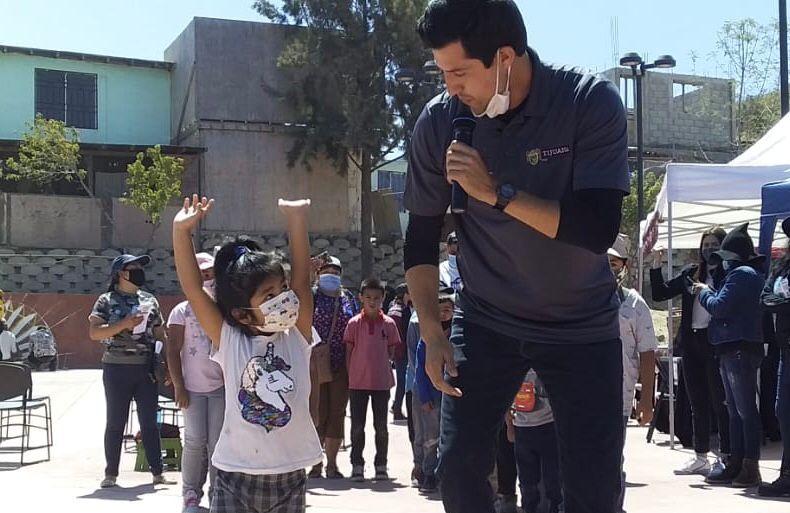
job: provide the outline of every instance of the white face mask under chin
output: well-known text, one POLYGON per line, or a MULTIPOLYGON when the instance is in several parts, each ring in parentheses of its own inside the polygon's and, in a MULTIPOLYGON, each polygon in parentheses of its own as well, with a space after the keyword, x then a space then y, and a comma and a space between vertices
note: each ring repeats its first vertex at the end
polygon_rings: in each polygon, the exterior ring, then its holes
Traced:
POLYGON ((504 92, 500 93, 499 90, 499 82, 500 70, 499 51, 498 49, 496 59, 497 59, 496 80, 495 93, 490 100, 485 111, 479 114, 473 112, 473 115, 478 118, 485 116, 487 116, 492 119, 504 114, 510 109, 510 96, 509 85, 512 66, 508 67, 506 86, 504 92))
POLYGON ((298 318, 299 306, 299 300, 293 290, 287 290, 272 299, 261 304, 259 308, 261 312, 265 317, 264 324, 258 327, 265 332, 280 332, 285 331, 295 326, 298 318))

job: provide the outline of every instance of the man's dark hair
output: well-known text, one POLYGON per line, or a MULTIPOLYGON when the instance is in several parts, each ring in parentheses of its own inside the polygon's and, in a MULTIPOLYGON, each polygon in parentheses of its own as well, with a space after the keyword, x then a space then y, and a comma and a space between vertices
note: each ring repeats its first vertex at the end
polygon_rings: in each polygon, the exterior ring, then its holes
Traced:
POLYGON ((509 46, 513 48, 518 56, 523 56, 527 47, 527 32, 521 13, 513 0, 432 0, 417 25, 417 32, 426 46, 432 49, 440 49, 453 42, 460 41, 468 57, 482 61, 486 68, 490 67, 499 48, 509 46))
POLYGON ((382 284, 381 281, 376 278, 369 278, 364 280, 361 284, 360 289, 360 294, 364 294, 368 289, 373 290, 378 290, 384 295, 386 291, 385 288, 382 284))

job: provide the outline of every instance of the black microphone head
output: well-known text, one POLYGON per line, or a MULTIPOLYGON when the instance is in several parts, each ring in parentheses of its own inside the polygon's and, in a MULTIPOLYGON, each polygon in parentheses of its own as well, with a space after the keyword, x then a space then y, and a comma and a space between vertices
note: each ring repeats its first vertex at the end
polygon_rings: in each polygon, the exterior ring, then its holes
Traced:
POLYGON ((471 145, 472 141, 472 136, 477 122, 471 114, 471 112, 467 106, 463 105, 453 120, 452 125, 453 139, 468 145, 471 145))

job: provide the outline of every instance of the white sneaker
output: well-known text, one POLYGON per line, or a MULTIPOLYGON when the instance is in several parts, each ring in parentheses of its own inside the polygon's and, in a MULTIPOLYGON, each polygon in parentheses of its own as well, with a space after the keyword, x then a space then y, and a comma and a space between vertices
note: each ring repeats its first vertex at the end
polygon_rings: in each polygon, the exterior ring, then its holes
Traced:
POLYGON ((710 463, 707 457, 702 457, 696 456, 687 462, 684 466, 679 469, 674 471, 675 475, 693 475, 697 474, 707 476, 711 469, 710 463))

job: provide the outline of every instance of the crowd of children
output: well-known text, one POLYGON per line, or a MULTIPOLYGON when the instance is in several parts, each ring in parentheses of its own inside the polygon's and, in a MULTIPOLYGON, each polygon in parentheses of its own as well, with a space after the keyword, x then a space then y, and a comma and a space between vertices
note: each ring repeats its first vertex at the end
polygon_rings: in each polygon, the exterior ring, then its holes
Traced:
MULTIPOLYGON (((183 460, 183 513, 198 512, 208 476, 210 512, 303 512, 309 478, 345 479, 336 460, 344 439, 345 416, 350 409, 350 480, 390 480, 388 461, 390 411, 395 422, 407 421, 413 459, 411 485, 427 496, 440 492, 438 468, 442 397, 426 373, 426 346, 405 283, 394 289, 394 297, 385 305, 388 288, 374 277, 363 281, 356 296, 342 287, 342 262, 329 255, 310 257, 307 224, 310 200, 279 202, 287 224, 291 267, 247 238, 232 240, 215 249, 215 255, 194 252, 193 230, 212 210, 214 202, 197 196, 186 200, 173 222, 174 259, 186 301, 176 306, 169 316, 166 354, 176 402, 185 412, 185 444, 183 460), (365 471, 365 447, 368 405, 372 411, 375 445, 372 474, 365 471), (399 383, 392 405, 390 391, 399 383)), ((556 433, 550 401, 537 369, 529 369, 502 424, 500 451, 509 458, 498 458, 500 489, 514 487, 517 474, 523 512, 561 512, 563 498, 556 433)), ((640 296, 620 283, 621 329, 624 333, 624 425, 632 412, 635 383, 652 388, 655 337, 647 308, 640 296)), ((451 283, 440 282, 437 303, 442 326, 449 337, 456 308, 456 294, 463 286, 459 276, 451 276, 451 283)), ((626 275, 627 251, 620 238, 609 254, 612 270, 620 279, 626 275)), ((649 422, 652 412, 650 395, 644 393, 635 413, 639 423, 649 422)), ((517 512, 514 489, 497 501, 498 513, 517 512)), ((454 254, 458 247, 453 233, 446 241, 454 254)))

